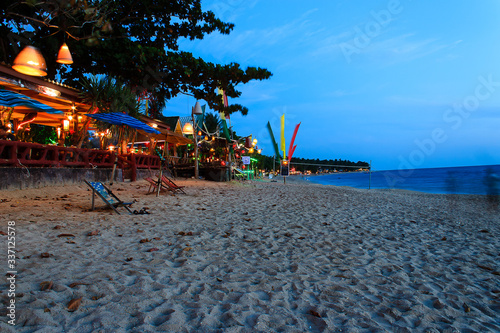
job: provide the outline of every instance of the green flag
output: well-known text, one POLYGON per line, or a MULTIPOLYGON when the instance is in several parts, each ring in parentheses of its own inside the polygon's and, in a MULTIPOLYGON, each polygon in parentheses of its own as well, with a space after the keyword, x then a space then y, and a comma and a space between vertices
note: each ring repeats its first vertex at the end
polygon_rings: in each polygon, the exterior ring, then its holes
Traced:
POLYGON ((282 157, 279 150, 278 146, 275 140, 271 126, 269 122, 268 121, 267 126, 268 130, 270 135, 275 152, 275 156, 281 160, 282 158, 282 157))
POLYGON ((223 132, 224 136, 229 143, 231 142, 231 140, 229 132, 227 125, 226 120, 221 120, 223 127, 223 132))

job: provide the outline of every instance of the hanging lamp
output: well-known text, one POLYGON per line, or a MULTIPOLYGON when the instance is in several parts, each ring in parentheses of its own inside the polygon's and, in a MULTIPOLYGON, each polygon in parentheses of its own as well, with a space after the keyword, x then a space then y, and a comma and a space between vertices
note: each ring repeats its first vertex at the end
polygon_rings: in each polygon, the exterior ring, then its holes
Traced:
POLYGON ((192 124, 190 122, 186 122, 184 126, 183 125, 182 133, 185 134, 193 134, 194 132, 194 130, 192 124))
POLYGON ((37 48, 30 46, 26 46, 17 56, 14 61, 12 68, 17 71, 24 74, 34 76, 47 76, 47 69, 45 59, 37 48))
POLYGON ((199 115, 203 113, 202 110, 200 103, 197 100, 194 107, 192 110, 192 114, 197 115, 199 115))
POLYGON ((56 62, 63 64, 68 64, 68 65, 73 63, 73 60, 70 52, 68 47, 66 43, 63 43, 60 48, 57 58, 56 62))

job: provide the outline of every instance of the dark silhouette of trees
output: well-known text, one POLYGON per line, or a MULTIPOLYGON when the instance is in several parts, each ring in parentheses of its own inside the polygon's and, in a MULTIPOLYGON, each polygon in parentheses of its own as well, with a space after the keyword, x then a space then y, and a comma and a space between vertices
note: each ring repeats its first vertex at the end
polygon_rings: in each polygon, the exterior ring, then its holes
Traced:
POLYGON ((202 11, 201 0, 145 0, 141 1, 123 0, 33 0, 27 1, 5 0, 0 3, 0 60, 10 64, 25 45, 37 46, 46 58, 49 80, 59 75, 65 83, 75 86, 87 74, 107 75, 129 86, 137 95, 148 96, 153 117, 159 115, 167 100, 181 93, 192 95, 197 99, 205 99, 211 109, 227 113, 240 112, 246 115, 248 108, 234 103, 225 108, 216 91, 218 87, 224 89, 228 97, 237 98, 242 94, 235 86, 254 80, 264 80, 272 75, 268 70, 257 67, 241 68, 238 63, 215 64, 196 57, 192 53, 180 51, 178 41, 184 38, 192 40, 199 39, 210 33, 230 34, 234 24, 222 22, 210 11, 202 11), (59 48, 63 42, 67 42, 75 63, 70 66, 56 64, 56 56, 59 48))
MULTIPOLYGON (((321 170, 327 170, 331 171, 335 170, 342 171, 354 171, 359 168, 369 168, 369 163, 361 161, 355 162, 347 160, 337 159, 332 160, 332 159, 327 160, 311 159, 299 158, 293 157, 290 163, 292 168, 294 168, 299 171, 310 171, 315 173, 321 170)), ((274 158, 272 156, 268 156, 255 154, 254 159, 255 157, 258 161, 256 165, 258 169, 273 170, 273 162, 274 158)), ((279 170, 279 161, 276 160, 276 170, 279 170)))

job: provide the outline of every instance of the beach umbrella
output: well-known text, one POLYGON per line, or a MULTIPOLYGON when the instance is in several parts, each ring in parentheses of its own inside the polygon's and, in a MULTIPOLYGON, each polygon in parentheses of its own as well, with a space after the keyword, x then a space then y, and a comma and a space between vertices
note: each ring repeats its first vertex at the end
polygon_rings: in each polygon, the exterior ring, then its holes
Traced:
POLYGON ((143 132, 154 134, 160 134, 159 131, 144 123, 135 118, 123 113, 97 113, 95 114, 84 114, 87 116, 97 120, 109 123, 115 125, 124 126, 128 126, 135 129, 145 131, 143 132))
MULTIPOLYGON (((98 113, 94 114, 86 114, 86 116, 90 117, 97 120, 120 126, 128 126, 134 129, 141 130, 147 133, 156 134, 160 134, 159 131, 144 123, 135 118, 123 113, 98 113)), ((118 161, 118 155, 117 153, 111 176, 110 186, 111 184, 112 186, 117 163, 118 161)))
POLYGON ((64 112, 53 108, 34 99, 27 96, 4 89, 0 89, 0 105, 7 107, 18 107, 22 106, 37 110, 43 112, 50 114, 64 114, 64 112))

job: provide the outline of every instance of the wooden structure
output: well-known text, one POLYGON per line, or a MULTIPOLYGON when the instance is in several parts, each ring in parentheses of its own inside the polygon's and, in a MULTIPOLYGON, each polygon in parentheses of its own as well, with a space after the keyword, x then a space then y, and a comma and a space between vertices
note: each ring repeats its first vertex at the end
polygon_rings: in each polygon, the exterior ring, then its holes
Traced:
MULTIPOLYGON (((78 126, 78 123, 82 121, 82 115, 89 112, 90 106, 82 103, 77 89, 68 86, 57 82, 48 80, 19 73, 9 67, 0 64, 0 87, 29 97, 62 112, 61 114, 52 114, 41 112, 37 112, 37 116, 32 123, 55 127, 63 127, 62 120, 68 120, 69 114, 72 117, 71 126, 78 126)), ((33 109, 22 106, 18 106, 14 108, 11 118, 15 127, 28 114, 33 112, 33 109)))
MULTIPOLYGON (((16 141, 0 140, 0 166, 21 166, 44 167, 69 167, 92 168, 100 167, 105 168, 112 168, 115 160, 115 153, 109 150, 89 149, 82 149, 70 147, 63 147, 51 145, 44 145, 36 143, 28 143, 16 141)), ((144 154, 122 154, 118 156, 118 165, 122 168, 127 168, 158 169, 160 166, 160 157, 144 154)))
MULTIPOLYGON (((82 103, 77 89, 52 81, 19 73, 4 65, 0 65, 0 88, 32 99, 61 112, 53 114, 37 110, 36 116, 31 123, 60 128, 62 132, 65 122, 68 126, 67 131, 77 129, 85 121, 84 114, 90 112, 90 106, 82 103)), ((16 141, 0 140, 0 167, 54 167, 77 168, 113 168, 116 157, 115 152, 109 150, 91 149, 82 149, 74 147, 68 147, 16 141)), ((144 154, 123 154, 118 156, 118 167, 122 169, 122 175, 126 173, 131 180, 136 180, 137 169, 159 169, 161 164, 160 157, 144 154)), ((10 113, 10 120, 16 129, 27 114, 34 113, 33 109, 25 106, 5 107, 0 107, 0 114, 2 122, 6 113, 10 113)))

